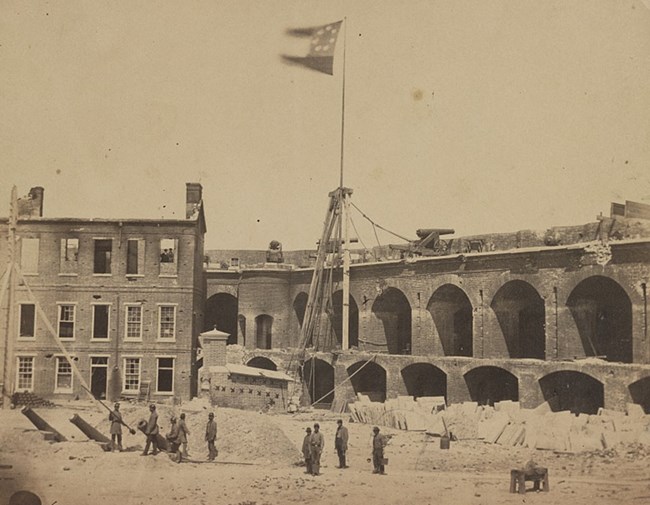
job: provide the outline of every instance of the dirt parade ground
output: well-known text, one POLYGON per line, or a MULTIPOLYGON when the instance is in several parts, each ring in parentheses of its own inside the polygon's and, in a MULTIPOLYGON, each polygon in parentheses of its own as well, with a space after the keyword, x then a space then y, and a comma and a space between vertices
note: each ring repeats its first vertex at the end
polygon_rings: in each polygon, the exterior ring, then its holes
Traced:
MULTIPOLYGON (((166 454, 141 456, 145 438, 142 433, 124 435, 124 452, 104 452, 99 444, 88 440, 69 420, 76 413, 105 434, 109 433, 107 415, 90 402, 75 401, 58 404, 55 408, 34 409, 39 415, 69 440, 59 443, 47 441, 19 410, 0 410, 0 504, 7 504, 12 494, 19 490, 28 490, 38 495, 44 505, 89 504, 95 505, 168 504, 180 502, 195 504, 266 505, 286 503, 362 504, 427 504, 431 503, 478 504, 640 504, 650 503, 650 449, 644 446, 623 446, 603 451, 573 454, 501 446, 476 440, 453 441, 449 450, 440 449, 440 439, 423 433, 381 428, 391 438, 384 454, 388 458, 387 475, 373 475, 370 441, 372 426, 351 422, 346 414, 341 416, 318 410, 293 414, 267 414, 215 407, 218 430, 217 447, 219 452, 216 462, 208 462, 204 435, 208 412, 212 409, 207 403, 195 400, 178 407, 159 405, 161 433, 168 432, 170 415, 185 412, 190 432, 189 461, 177 464, 166 454), (549 469, 550 492, 509 493, 510 470, 522 466, 531 459, 549 469), (300 453, 305 427, 320 423, 326 444, 320 476, 305 475, 300 453), (342 418, 349 429, 348 469, 338 469, 334 440, 337 418, 342 418)), ((132 426, 148 415, 147 405, 122 404, 125 422, 132 426)))

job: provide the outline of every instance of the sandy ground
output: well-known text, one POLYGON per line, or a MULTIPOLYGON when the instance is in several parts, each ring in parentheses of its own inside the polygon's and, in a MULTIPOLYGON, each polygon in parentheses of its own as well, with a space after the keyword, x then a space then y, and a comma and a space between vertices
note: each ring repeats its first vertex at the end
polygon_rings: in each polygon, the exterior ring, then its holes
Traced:
MULTIPOLYGON (((503 447, 472 440, 452 442, 450 450, 441 450, 437 439, 420 432, 407 432, 383 428, 383 432, 393 436, 385 452, 389 460, 386 476, 373 475, 369 464, 371 426, 349 422, 350 439, 347 470, 339 470, 333 439, 338 416, 322 411, 304 412, 296 414, 265 414, 228 409, 217 409, 219 458, 217 463, 205 462, 207 451, 202 435, 210 406, 196 400, 177 408, 159 406, 162 433, 168 431, 170 414, 186 412, 190 429, 190 462, 174 463, 164 452, 156 456, 140 456, 144 442, 144 435, 124 435, 125 452, 104 453, 98 444, 89 441, 68 419, 76 413, 108 434, 107 416, 90 403, 72 402, 50 409, 36 409, 37 413, 68 438, 68 442, 52 443, 47 441, 18 410, 0 410, 0 464, 13 466, 0 469, 0 505, 8 503, 10 494, 20 489, 31 490, 41 497, 43 504, 166 504, 171 503, 253 505, 308 502, 330 504, 407 504, 452 503, 460 505, 483 504, 641 504, 650 503, 650 447, 625 447, 594 453, 568 454, 503 447), (509 471, 530 460, 549 468, 551 491, 547 493, 528 492, 524 495, 509 494, 509 471), (299 464, 304 428, 319 421, 326 440, 321 477, 308 476, 299 464)), ((122 407, 127 423, 133 426, 148 414, 146 406, 126 405, 122 407)))

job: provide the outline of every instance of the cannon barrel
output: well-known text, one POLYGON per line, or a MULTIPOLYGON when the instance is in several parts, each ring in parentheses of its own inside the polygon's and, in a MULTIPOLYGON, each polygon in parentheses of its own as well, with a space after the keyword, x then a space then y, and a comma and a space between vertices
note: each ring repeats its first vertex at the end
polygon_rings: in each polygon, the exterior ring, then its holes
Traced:
MULTIPOLYGON (((157 433, 156 439, 159 450, 169 451, 169 446, 168 442, 165 437, 157 433)), ((142 433, 146 435, 145 431, 148 423, 143 419, 138 422, 137 427, 142 433)))
POLYGON ((435 233, 439 235, 446 235, 455 233, 455 229, 439 228, 432 228, 428 229, 420 229, 416 230, 416 235, 422 239, 425 238, 431 234, 435 233))
POLYGON ((32 408, 26 407, 21 408, 21 413, 26 416, 39 431, 48 432, 52 433, 55 441, 59 442, 68 441, 65 437, 50 425, 31 409, 32 408))
POLYGON ((88 438, 97 442, 104 443, 110 443, 110 439, 88 423, 79 415, 75 414, 69 421, 82 431, 88 438))

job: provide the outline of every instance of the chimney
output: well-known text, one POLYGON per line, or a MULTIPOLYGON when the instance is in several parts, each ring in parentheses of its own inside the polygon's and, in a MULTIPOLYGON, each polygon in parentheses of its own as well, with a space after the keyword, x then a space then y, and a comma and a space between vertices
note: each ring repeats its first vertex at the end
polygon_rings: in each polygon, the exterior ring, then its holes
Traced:
POLYGON ((186 218, 189 219, 193 218, 200 207, 202 200, 202 185, 199 183, 186 183, 186 218))
POLYGON ((39 186, 31 188, 27 196, 18 199, 18 217, 43 217, 43 208, 44 188, 39 186))

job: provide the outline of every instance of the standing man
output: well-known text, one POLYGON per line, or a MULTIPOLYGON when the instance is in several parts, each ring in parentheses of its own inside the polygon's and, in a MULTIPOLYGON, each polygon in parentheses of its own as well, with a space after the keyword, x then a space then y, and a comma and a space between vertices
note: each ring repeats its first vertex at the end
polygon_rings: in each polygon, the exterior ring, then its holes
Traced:
POLYGON ((186 416, 184 412, 180 414, 180 419, 178 422, 179 432, 180 438, 180 442, 183 448, 183 457, 188 458, 189 456, 187 447, 188 443, 187 437, 190 433, 189 428, 188 430, 185 420, 186 416))
POLYGON ((339 464, 337 468, 343 469, 348 467, 346 463, 346 455, 348 440, 348 429, 343 426, 343 422, 340 418, 337 422, 338 425, 335 437, 335 448, 337 452, 339 460, 339 464))
POLYGON ((374 468, 373 473, 376 474, 385 474, 384 461, 384 448, 386 445, 386 438, 378 432, 380 432, 379 428, 375 426, 373 429, 374 435, 372 440, 372 444, 373 448, 372 453, 373 464, 374 468))
POLYGON ((119 410, 120 406, 119 402, 114 404, 114 410, 109 413, 110 429, 112 450, 115 451, 116 447, 121 453, 123 449, 122 444, 122 429, 121 427, 123 423, 122 415, 119 410))
POLYGON ((312 473, 311 452, 311 435, 312 431, 310 427, 306 427, 306 434, 304 438, 302 448, 302 452, 304 457, 306 468, 306 472, 304 473, 310 474, 312 473))
POLYGON ((215 444, 217 433, 217 425, 214 419, 214 413, 210 412, 208 418, 208 422, 206 426, 206 431, 205 438, 206 442, 207 440, 209 453, 208 458, 209 461, 213 461, 217 455, 217 450, 215 444))
POLYGON ((176 453, 176 462, 181 464, 182 458, 182 454, 180 448, 181 444, 180 439, 180 432, 179 425, 175 416, 172 416, 170 420, 171 425, 170 430, 166 437, 170 445, 169 450, 170 453, 176 453))
POLYGON ((314 426, 314 430, 311 436, 311 453, 312 475, 316 476, 320 475, 320 460, 322 452, 324 448, 324 439, 323 435, 319 430, 319 424, 315 422, 314 426))
POLYGON ((152 455, 156 456, 155 455, 159 452, 157 440, 157 436, 159 433, 159 428, 157 423, 158 417, 155 404, 151 404, 149 408, 151 413, 149 420, 145 429, 145 433, 147 437, 145 446, 144 450, 142 454, 144 456, 148 455, 149 446, 153 444, 153 450, 152 455))

